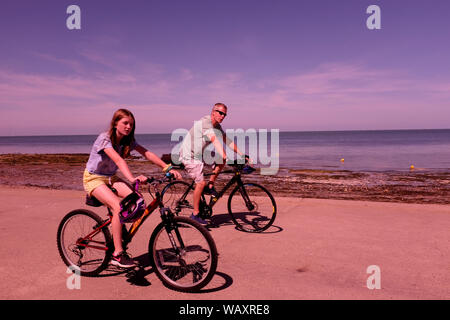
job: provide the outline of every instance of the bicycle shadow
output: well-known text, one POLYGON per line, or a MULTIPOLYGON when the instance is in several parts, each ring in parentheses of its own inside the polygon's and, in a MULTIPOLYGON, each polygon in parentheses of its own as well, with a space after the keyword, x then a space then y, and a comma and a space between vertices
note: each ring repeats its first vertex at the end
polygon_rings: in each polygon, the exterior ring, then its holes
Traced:
POLYGON ((150 259, 148 254, 143 254, 134 258, 138 265, 137 268, 128 271, 126 275, 127 281, 132 285, 144 287, 152 285, 145 277, 154 272, 153 268, 151 266, 150 259))
MULTIPOLYGON (((212 229, 230 225, 235 226, 235 229, 239 231, 249 233, 254 233, 249 231, 243 230, 236 226, 233 221, 229 213, 220 213, 218 214, 214 213, 211 217, 211 223, 206 226, 210 232, 212 229)), ((250 225, 255 222, 250 220, 246 217, 250 216, 254 216, 253 214, 246 212, 240 213, 233 213, 238 221, 239 221, 250 225)), ((262 234, 266 234, 277 233, 281 232, 285 229, 279 226, 273 225, 268 228, 268 229, 258 233, 262 234)))
POLYGON ((148 286, 152 284, 144 278, 153 272, 153 268, 147 269, 145 268, 151 265, 147 253, 137 257, 133 259, 137 262, 137 267, 133 268, 124 268, 110 264, 102 273, 95 277, 109 277, 123 275, 128 279, 127 281, 134 285, 141 286, 148 286))
MULTIPOLYGON (((125 271, 127 280, 131 285, 140 286, 150 286, 151 284, 146 278, 149 274, 154 273, 153 267, 151 265, 150 258, 147 252, 133 259, 138 263, 138 267, 132 270, 125 271)), ((222 272, 216 271, 210 283, 206 287, 199 290, 195 292, 189 292, 194 294, 205 293, 209 293, 223 290, 231 286, 234 280, 228 275, 222 272), (223 281, 216 279, 216 276, 222 277, 223 281)))

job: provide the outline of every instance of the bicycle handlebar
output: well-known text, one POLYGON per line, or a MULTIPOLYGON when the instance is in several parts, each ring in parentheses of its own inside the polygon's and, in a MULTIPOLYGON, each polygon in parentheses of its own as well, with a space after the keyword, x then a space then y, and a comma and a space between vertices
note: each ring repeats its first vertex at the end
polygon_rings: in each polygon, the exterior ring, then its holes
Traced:
POLYGON ((163 179, 156 179, 152 177, 148 177, 146 183, 153 184, 153 185, 160 184, 167 182, 169 182, 175 179, 174 175, 172 173, 168 172, 169 173, 166 173, 163 179))
MULTIPOLYGON (((144 182, 142 183, 146 184, 147 183, 156 186, 157 184, 161 184, 167 182, 169 182, 175 179, 174 175, 172 173, 168 172, 169 173, 166 173, 164 178, 162 179, 156 179, 152 177, 147 177, 147 180, 144 182)), ((135 192, 136 192, 139 190, 139 186, 141 182, 137 179, 133 182, 133 184, 132 185, 135 192)))
POLYGON ((242 163, 242 157, 241 159, 237 159, 230 162, 225 163, 230 166, 244 166, 249 164, 250 157, 248 155, 244 155, 244 163, 242 163))

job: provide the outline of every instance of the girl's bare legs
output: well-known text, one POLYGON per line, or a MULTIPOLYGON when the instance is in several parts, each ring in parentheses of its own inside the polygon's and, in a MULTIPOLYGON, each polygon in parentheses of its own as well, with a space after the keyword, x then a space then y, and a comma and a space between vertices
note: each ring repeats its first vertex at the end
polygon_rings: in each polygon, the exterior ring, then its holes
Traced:
POLYGON ((119 196, 123 198, 133 191, 123 182, 117 182, 112 185, 118 191, 118 197, 107 185, 101 185, 93 190, 92 195, 111 209, 113 215, 111 225, 112 229, 113 239, 115 249, 113 254, 116 255, 123 251, 122 242, 122 225, 120 221, 119 215, 120 211, 120 203, 121 199, 119 196))

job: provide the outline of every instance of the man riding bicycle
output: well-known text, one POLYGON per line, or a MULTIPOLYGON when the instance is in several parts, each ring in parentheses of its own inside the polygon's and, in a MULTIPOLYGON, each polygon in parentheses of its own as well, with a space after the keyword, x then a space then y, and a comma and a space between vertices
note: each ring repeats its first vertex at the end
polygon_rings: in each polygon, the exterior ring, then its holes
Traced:
POLYGON ((196 184, 193 197, 193 204, 194 208, 191 217, 194 220, 202 224, 207 224, 207 222, 198 216, 202 192, 213 195, 217 195, 214 185, 216 178, 225 165, 227 158, 224 145, 228 145, 228 147, 242 157, 246 157, 237 147, 235 143, 228 138, 222 128, 221 124, 227 114, 227 106, 222 103, 216 103, 213 107, 210 115, 206 115, 199 120, 194 122, 194 126, 190 130, 183 140, 180 151, 180 160, 183 164, 188 175, 194 180, 196 184), (209 144, 214 145, 214 149, 217 154, 215 158, 216 162, 215 167, 208 183, 205 182, 203 173, 204 165, 204 151, 209 144))

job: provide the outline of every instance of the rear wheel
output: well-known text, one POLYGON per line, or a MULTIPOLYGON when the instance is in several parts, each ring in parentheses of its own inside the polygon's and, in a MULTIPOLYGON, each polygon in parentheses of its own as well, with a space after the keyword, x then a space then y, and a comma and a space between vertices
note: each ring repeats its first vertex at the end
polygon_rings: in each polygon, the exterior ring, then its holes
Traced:
POLYGON ((167 225, 163 222, 158 225, 152 234, 149 244, 149 254, 154 271, 161 281, 168 287, 175 290, 187 292, 197 291, 207 285, 212 278, 217 268, 218 256, 215 243, 207 229, 189 218, 183 217, 174 217, 172 221, 167 225))
POLYGON ((273 224, 277 212, 276 203, 273 197, 269 191, 260 185, 253 183, 244 183, 243 186, 237 186, 231 193, 228 200, 228 209, 233 221, 239 229, 248 232, 260 232, 266 230, 273 224))
POLYGON ((62 220, 58 228, 57 235, 57 244, 59 253, 64 263, 74 272, 78 272, 83 276, 96 276, 107 267, 111 257, 111 253, 108 247, 112 242, 112 238, 107 227, 98 228, 107 222, 103 220, 96 214, 88 210, 79 209, 68 213, 62 220))

